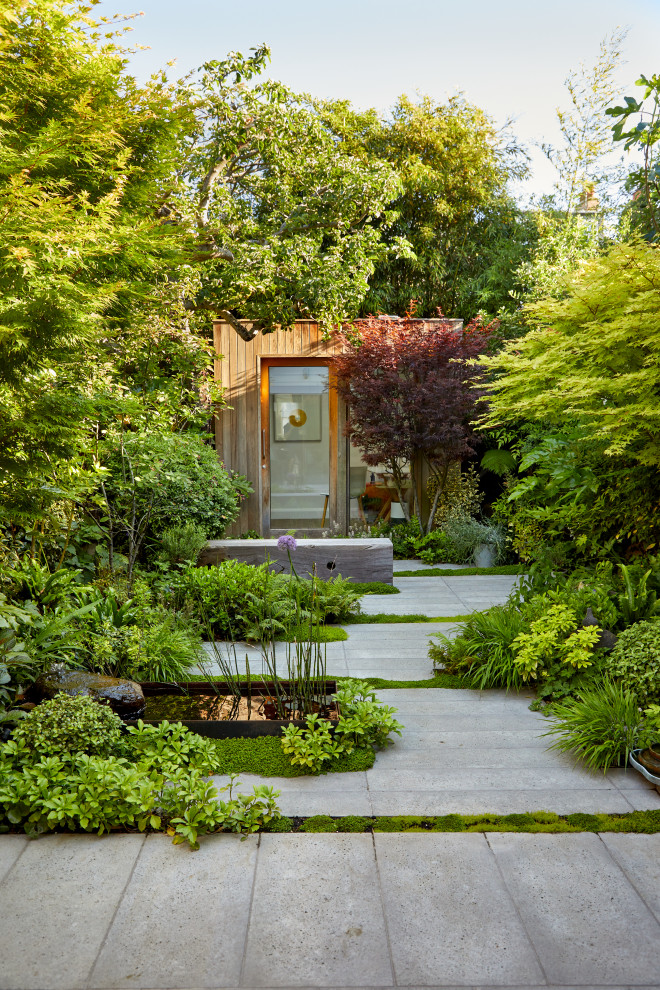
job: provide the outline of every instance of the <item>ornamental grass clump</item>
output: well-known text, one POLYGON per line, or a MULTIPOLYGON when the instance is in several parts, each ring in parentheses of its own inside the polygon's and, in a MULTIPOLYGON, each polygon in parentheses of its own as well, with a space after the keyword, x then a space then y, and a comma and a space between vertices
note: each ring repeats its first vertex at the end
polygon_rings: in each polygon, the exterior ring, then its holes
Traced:
POLYGON ((636 694, 622 683, 606 679, 603 683, 577 692, 576 696, 567 698, 550 706, 550 714, 556 724, 546 735, 559 737, 549 749, 573 753, 590 768, 606 771, 612 766, 625 765, 632 750, 638 747, 645 747, 660 736, 660 719, 653 718, 653 710, 642 711, 636 694))

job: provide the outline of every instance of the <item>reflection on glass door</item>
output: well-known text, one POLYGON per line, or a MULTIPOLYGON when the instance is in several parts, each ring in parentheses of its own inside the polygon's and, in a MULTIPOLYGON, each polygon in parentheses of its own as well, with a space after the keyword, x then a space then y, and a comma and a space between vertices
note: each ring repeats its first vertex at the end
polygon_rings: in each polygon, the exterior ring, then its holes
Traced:
POLYGON ((328 515, 330 462, 329 389, 329 370, 327 366, 270 366, 269 371, 270 468, 270 517, 272 529, 318 529, 326 525, 328 515))

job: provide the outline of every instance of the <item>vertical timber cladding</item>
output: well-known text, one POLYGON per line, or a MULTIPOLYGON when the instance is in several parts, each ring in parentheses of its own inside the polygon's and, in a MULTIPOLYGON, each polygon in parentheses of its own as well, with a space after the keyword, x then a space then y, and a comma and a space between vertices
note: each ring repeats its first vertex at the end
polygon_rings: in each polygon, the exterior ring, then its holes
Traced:
MULTIPOLYGON (((255 491, 243 503, 239 518, 227 531, 227 535, 236 536, 251 529, 267 537, 269 515, 267 481, 262 476, 262 431, 268 428, 268 423, 262 423, 261 402, 262 362, 286 363, 287 358, 298 362, 302 359, 330 359, 342 349, 337 338, 324 339, 316 323, 309 321, 297 321, 291 329, 256 336, 252 342, 244 342, 229 324, 217 320, 214 324, 214 345, 216 353, 222 356, 215 361, 215 378, 225 389, 224 400, 231 409, 220 408, 215 415, 216 454, 226 467, 247 477, 255 491)), ((342 530, 346 527, 346 443, 343 433, 345 418, 344 404, 340 399, 337 403, 336 442, 330 451, 330 509, 342 530)))

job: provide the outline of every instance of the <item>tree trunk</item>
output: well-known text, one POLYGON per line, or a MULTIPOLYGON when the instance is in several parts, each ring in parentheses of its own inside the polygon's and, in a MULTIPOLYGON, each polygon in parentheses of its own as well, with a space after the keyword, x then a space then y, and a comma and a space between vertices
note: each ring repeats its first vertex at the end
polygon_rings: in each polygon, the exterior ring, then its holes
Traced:
POLYGON ((444 465, 441 473, 435 472, 431 466, 431 470, 436 479, 436 489, 426 530, 427 534, 431 532, 439 500, 445 486, 447 478, 449 466, 448 460, 444 465))
POLYGON ((406 522, 410 522, 410 517, 407 503, 404 499, 403 495, 402 484, 401 470, 398 464, 392 462, 390 465, 397 493, 406 522))

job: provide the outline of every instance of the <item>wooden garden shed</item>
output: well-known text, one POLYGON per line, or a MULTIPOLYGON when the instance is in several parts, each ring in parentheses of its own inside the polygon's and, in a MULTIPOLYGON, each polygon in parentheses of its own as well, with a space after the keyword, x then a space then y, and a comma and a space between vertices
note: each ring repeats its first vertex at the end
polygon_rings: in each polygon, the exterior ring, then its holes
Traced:
MULTIPOLYGON (((292 530, 314 538, 327 528, 345 533, 351 520, 363 519, 361 495, 371 493, 383 502, 383 512, 398 511, 383 475, 366 466, 344 435, 346 409, 335 388, 334 358, 343 345, 335 334, 325 340, 315 321, 299 321, 289 330, 257 335, 251 342, 244 342, 228 323, 214 322, 214 350, 221 356, 215 363, 215 379, 224 387, 227 407, 219 410, 215 418, 216 450, 226 468, 247 476, 254 489, 227 535, 237 536, 250 530, 264 537, 277 536, 292 530)), ((459 327, 462 321, 450 321, 459 327)))

